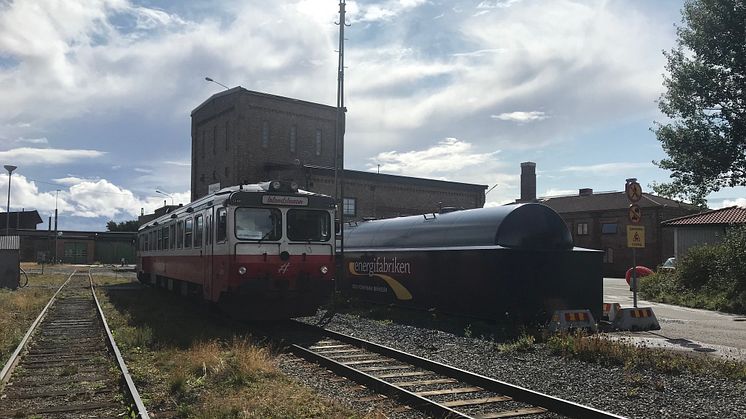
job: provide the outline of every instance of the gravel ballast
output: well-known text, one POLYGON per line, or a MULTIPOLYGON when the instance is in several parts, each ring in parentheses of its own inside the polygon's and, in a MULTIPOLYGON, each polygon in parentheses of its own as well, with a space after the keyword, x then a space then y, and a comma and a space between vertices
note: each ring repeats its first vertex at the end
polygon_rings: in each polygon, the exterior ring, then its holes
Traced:
MULTIPOLYGON (((325 328, 371 341, 433 360, 558 397, 627 417, 636 418, 664 417, 671 418, 746 418, 746 382, 713 376, 689 373, 667 374, 654 371, 625 371, 623 367, 605 366, 554 355, 542 345, 534 345, 535 349, 527 352, 501 352, 496 349, 496 343, 489 339, 466 337, 438 330, 401 324, 387 320, 382 321, 351 314, 333 314, 321 312, 316 316, 300 319, 313 325, 323 320, 325 328)), ((300 379, 318 389, 324 387, 309 383, 307 378, 300 379)), ((356 404, 354 398, 346 403, 356 404)))

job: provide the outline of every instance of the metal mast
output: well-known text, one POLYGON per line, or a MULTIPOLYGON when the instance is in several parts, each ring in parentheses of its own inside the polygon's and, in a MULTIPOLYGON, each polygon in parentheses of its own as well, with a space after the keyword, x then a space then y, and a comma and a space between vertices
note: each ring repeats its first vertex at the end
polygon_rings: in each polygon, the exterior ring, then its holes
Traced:
POLYGON ((336 126, 335 133, 335 145, 334 149, 335 159, 334 171, 336 200, 339 212, 340 232, 339 250, 340 256, 344 256, 344 184, 343 180, 344 162, 344 145, 345 115, 346 109, 344 103, 344 28, 351 25, 345 24, 345 0, 340 0, 339 7, 339 22, 334 23, 339 25, 338 69, 336 126))

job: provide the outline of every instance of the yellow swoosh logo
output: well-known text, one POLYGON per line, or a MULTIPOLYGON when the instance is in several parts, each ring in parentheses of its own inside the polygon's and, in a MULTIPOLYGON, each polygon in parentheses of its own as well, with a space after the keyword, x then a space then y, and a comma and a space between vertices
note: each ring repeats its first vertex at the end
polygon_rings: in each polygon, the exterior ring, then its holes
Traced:
MULTIPOLYGON (((413 297, 411 293, 398 281, 390 276, 381 274, 374 274, 371 276, 375 276, 385 281, 392 290, 398 300, 411 300, 413 297)), ((354 268, 354 263, 350 261, 349 266, 349 272, 354 275, 359 276, 370 276, 366 273, 361 273, 357 272, 354 268)))

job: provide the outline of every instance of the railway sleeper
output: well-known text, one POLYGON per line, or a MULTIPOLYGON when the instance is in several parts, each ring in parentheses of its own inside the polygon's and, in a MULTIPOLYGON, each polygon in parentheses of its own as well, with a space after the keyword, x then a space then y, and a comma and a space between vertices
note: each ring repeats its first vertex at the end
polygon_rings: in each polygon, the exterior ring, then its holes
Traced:
POLYGON ((64 396, 91 395, 95 394, 114 393, 119 393, 119 387, 115 387, 105 386, 107 387, 95 388, 84 388, 74 389, 56 390, 32 392, 6 392, 7 397, 9 400, 18 399, 31 399, 46 398, 64 396))

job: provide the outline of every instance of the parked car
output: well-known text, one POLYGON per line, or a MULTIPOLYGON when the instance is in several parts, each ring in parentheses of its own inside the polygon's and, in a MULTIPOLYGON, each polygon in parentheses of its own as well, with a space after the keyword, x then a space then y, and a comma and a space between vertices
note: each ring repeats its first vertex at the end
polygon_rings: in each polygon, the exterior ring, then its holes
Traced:
POLYGON ((663 264, 658 267, 658 271, 661 272, 671 272, 675 271, 676 267, 676 258, 674 257, 669 257, 663 264))

